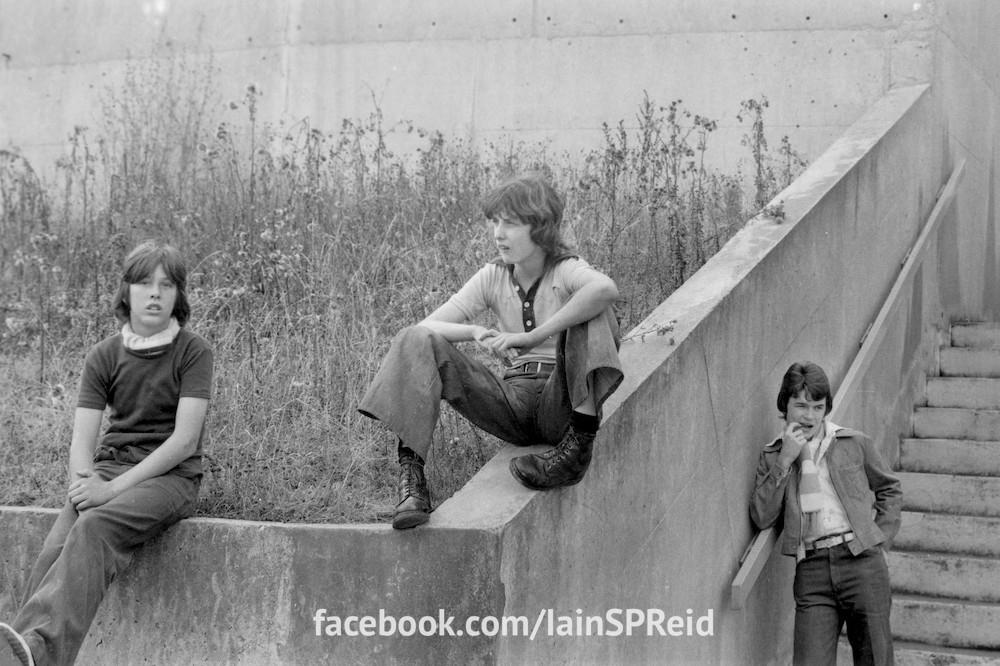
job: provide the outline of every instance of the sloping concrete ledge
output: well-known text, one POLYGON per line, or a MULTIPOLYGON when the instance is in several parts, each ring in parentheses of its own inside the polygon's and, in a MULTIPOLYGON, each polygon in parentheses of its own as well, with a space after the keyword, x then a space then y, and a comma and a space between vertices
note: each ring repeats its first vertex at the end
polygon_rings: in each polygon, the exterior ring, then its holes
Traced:
MULTIPOLYGON (((271 524, 207 519, 186 519, 141 551, 130 569, 112 586, 82 651, 80 664, 553 663, 767 663, 790 649, 791 569, 789 558, 773 557, 744 611, 729 611, 728 588, 751 532, 746 508, 759 448, 779 430, 774 399, 781 375, 793 360, 810 359, 822 364, 838 386, 948 174, 933 96, 926 85, 891 90, 781 196, 785 220, 754 220, 639 326, 621 350, 626 382, 608 403, 592 470, 581 485, 560 491, 536 494, 520 487, 507 472, 507 459, 521 451, 507 447, 435 513, 429 526, 398 534, 385 525, 340 526, 271 524), (314 620, 319 609, 332 616, 453 617, 456 636, 326 635, 330 622, 314 620), (470 616, 524 617, 523 624, 507 624, 508 635, 468 635, 463 624, 470 616), (647 624, 615 637, 613 620, 638 620, 640 612, 682 635, 646 635, 647 624), (659 336, 654 329, 675 321, 672 332, 659 336), (534 638, 524 636, 542 618, 534 638)), ((929 262, 862 388, 863 399, 848 409, 852 424, 877 437, 891 460, 926 371, 933 365, 937 332, 945 317, 935 262, 929 262)), ((9 619, 30 567, 55 514, 52 510, 0 509, 0 618, 9 619)), ((973 249, 948 247, 960 257, 973 249)))

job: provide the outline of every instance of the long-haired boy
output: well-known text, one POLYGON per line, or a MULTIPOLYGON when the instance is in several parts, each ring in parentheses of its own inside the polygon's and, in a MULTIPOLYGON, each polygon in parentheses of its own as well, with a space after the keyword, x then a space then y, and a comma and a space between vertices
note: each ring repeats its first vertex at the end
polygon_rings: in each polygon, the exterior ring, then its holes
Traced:
POLYGON ((399 501, 393 514, 393 528, 406 529, 427 522, 432 507, 423 472, 442 398, 478 427, 516 445, 549 444, 550 450, 513 458, 509 466, 515 478, 528 488, 543 490, 579 483, 589 466, 602 403, 616 389, 622 378, 618 354, 618 323, 610 307, 619 295, 614 281, 571 252, 562 232, 564 200, 540 174, 530 173, 509 179, 488 194, 482 206, 500 257, 480 269, 457 293, 420 323, 402 330, 396 337, 358 410, 382 422, 399 437, 399 501), (500 359, 506 367, 500 378, 482 363, 459 351, 453 343, 471 340, 500 359), (488 309, 498 317, 498 330, 470 322, 488 309))

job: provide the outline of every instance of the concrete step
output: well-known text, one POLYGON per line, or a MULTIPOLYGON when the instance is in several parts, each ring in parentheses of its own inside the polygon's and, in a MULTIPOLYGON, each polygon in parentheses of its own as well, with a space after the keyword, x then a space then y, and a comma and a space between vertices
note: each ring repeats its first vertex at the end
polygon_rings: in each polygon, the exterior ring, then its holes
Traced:
MULTIPOLYGON (((895 666, 995 666, 1000 663, 1000 651, 980 650, 934 646, 904 641, 893 641, 895 666)), ((841 638, 838 645, 837 663, 842 665, 853 664, 853 657, 851 648, 845 633, 841 638)))
POLYGON ((925 472, 988 476, 1000 476, 1000 441, 985 441, 938 439, 906 439, 901 442, 898 466, 900 470, 914 472, 925 472))
POLYGON ((960 599, 966 601, 1000 602, 1000 558, 921 552, 891 551, 888 557, 892 591, 931 597, 944 597, 960 599))
POLYGON ((928 645, 937 645, 955 648, 968 648, 984 650, 1000 650, 1000 604, 987 602, 963 601, 955 599, 938 599, 906 594, 894 594, 891 615, 894 640, 918 642, 928 645))
POLYGON ((913 435, 919 438, 939 438, 995 441, 1000 430, 1000 410, 984 410, 949 408, 920 407, 915 410, 913 417, 913 435))
MULTIPOLYGON (((1000 651, 951 648, 899 641, 894 641, 895 666, 995 666, 1000 663, 1000 651)), ((837 663, 847 664, 851 663, 849 643, 845 660, 837 663)))
MULTIPOLYGON (((1000 664, 1000 422, 1000 323, 954 325, 951 330, 951 347, 940 350, 940 376, 927 378, 925 406, 916 408, 913 417, 913 438, 901 441, 899 467, 904 495, 902 525, 888 558, 894 598, 892 616, 896 663, 902 666, 1000 664)), ((850 649, 844 650, 843 640, 839 650, 843 663, 850 663, 850 649)))
POLYGON ((993 349, 951 347, 940 349, 940 375, 945 376, 982 377, 1000 377, 1000 350, 993 349))
POLYGON ((996 378, 970 377, 928 377, 926 387, 927 407, 953 407, 969 409, 982 409, 995 410, 1000 409, 1000 379, 996 378))
POLYGON ((981 516, 1000 516, 1000 478, 916 472, 899 472, 904 495, 903 510, 981 516))
POLYGON ((953 325, 951 329, 951 346, 956 347, 982 347, 996 349, 1000 349, 1000 322, 982 322, 973 324, 953 325))
POLYGON ((994 517, 952 515, 950 514, 903 511, 901 527, 893 543, 893 551, 928 551, 940 553, 963 554, 996 557, 1000 557, 1000 518, 994 517))

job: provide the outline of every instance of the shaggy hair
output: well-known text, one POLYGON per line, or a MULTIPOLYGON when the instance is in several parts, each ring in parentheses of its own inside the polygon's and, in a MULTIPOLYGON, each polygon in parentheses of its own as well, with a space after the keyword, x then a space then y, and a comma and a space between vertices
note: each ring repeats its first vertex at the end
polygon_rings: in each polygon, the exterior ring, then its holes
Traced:
POLYGON ((829 379, 821 367, 814 363, 806 361, 792 364, 786 372, 783 378, 777 399, 777 407, 783 418, 786 416, 789 401, 805 391, 805 397, 811 401, 826 400, 826 414, 829 414, 833 406, 833 401, 829 379))
POLYGON ((500 214, 514 217, 531 226, 531 240, 545 251, 546 255, 553 256, 569 253, 573 250, 570 242, 564 238, 562 227, 565 202, 540 172, 528 172, 508 179, 487 194, 483 202, 482 211, 486 218, 491 220, 500 214))
POLYGON ((148 240, 137 246, 124 260, 122 279, 114 298, 113 310, 117 319, 123 323, 129 322, 131 310, 129 300, 129 285, 135 284, 152 275, 157 266, 162 266, 164 271, 177 287, 177 294, 172 314, 180 326, 184 326, 190 317, 190 307, 186 292, 186 279, 187 271, 180 253, 174 247, 158 241, 148 240))

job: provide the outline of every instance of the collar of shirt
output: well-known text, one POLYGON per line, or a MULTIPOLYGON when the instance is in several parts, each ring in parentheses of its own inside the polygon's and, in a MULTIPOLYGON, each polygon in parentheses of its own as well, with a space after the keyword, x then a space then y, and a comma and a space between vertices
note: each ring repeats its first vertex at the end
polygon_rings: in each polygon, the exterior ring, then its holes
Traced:
POLYGON ((817 438, 812 439, 806 444, 809 448, 810 453, 817 465, 821 459, 822 460, 831 443, 836 436, 836 432, 842 428, 828 420, 824 420, 823 436, 821 440, 817 438))

